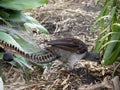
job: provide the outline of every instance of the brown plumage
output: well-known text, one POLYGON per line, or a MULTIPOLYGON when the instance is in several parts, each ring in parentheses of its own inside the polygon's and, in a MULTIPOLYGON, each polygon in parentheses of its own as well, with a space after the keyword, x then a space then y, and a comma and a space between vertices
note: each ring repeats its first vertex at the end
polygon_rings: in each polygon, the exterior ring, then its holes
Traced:
POLYGON ((50 45, 49 50, 53 51, 62 57, 60 59, 63 63, 67 63, 71 68, 73 68, 75 63, 81 59, 89 60, 94 61, 99 61, 100 59, 100 57, 98 53, 92 52, 88 52, 88 49, 86 44, 82 41, 78 39, 72 38, 60 38, 62 39, 53 40, 46 43, 49 45, 50 45))
POLYGON ((82 41, 78 39, 72 38, 61 38, 63 39, 52 40, 54 41, 50 41, 46 44, 53 46, 52 47, 60 48, 61 49, 75 53, 81 54, 88 51, 87 45, 82 41))

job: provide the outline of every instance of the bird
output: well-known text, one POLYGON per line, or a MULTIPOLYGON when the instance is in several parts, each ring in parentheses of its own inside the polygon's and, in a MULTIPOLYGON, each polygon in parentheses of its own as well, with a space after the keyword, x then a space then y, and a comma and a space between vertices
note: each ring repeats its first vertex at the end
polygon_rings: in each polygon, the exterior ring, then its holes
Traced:
POLYGON ((61 39, 52 40, 47 42, 48 47, 47 48, 48 50, 57 54, 61 57, 58 59, 64 63, 64 64, 68 64, 69 66, 69 67, 73 69, 76 62, 77 62, 82 59, 85 60, 95 61, 100 63, 100 54, 95 52, 88 51, 88 48, 86 44, 82 41, 78 39, 74 38, 59 38, 61 39))
MULTIPOLYGON (((72 38, 63 38, 59 39, 53 40, 47 42, 48 47, 45 47, 44 50, 41 51, 42 53, 43 54, 39 53, 32 53, 26 52, 21 50, 17 47, 15 45, 9 44, 6 42, 2 40, 0 40, 0 45, 3 47, 12 51, 14 51, 18 54, 26 58, 32 62, 42 64, 48 63, 54 61, 58 59, 64 63, 68 64, 72 69, 74 68, 74 64, 80 60, 82 59, 94 61, 100 62, 100 57, 99 53, 93 52, 89 52, 88 49, 87 45, 82 41, 78 39, 72 38)), ((8 50, 4 52, 4 54, 3 59, 7 61, 9 61, 13 60, 12 54, 13 55, 10 51, 9 52, 8 50)))

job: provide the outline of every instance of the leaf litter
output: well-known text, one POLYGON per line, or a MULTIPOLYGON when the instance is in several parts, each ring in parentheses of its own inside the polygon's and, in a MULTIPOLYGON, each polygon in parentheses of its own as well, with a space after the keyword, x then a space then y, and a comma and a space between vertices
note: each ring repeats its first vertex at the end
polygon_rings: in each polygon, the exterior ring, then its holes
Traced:
MULTIPOLYGON (((113 68, 119 63, 115 63, 114 65, 107 67, 103 67, 99 65, 94 62, 84 61, 85 60, 80 61, 76 64, 75 69, 71 70, 67 65, 63 66, 61 62, 57 60, 53 62, 52 61, 50 68, 46 67, 44 67, 44 71, 43 72, 39 69, 33 66, 34 70, 30 70, 30 79, 27 83, 25 76, 22 70, 16 68, 9 65, 5 66, 4 70, 3 71, 5 77, 4 84, 5 90, 120 90, 119 87, 120 83, 119 78, 120 74, 119 66, 115 73, 113 78, 112 76, 113 68)), ((88 46, 90 51, 92 49, 94 45, 98 35, 99 31, 93 30, 95 31, 91 30, 91 29, 93 22, 102 8, 102 4, 98 5, 95 10, 94 1, 96 0, 50 0, 49 3, 42 7, 28 11, 26 12, 31 12, 33 16, 34 17, 44 26, 47 28, 50 33, 50 35, 45 35, 40 33, 34 36, 34 38, 38 44, 42 47, 43 42, 62 37, 74 37, 80 39, 85 42, 88 46)))

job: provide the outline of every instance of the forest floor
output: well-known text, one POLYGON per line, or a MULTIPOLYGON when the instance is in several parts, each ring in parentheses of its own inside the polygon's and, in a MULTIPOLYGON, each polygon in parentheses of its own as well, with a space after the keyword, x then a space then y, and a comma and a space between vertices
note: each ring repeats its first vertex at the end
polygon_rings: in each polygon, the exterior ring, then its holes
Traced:
MULTIPOLYGON (((4 73, 6 77, 5 84, 5 90, 117 90, 115 84, 119 82, 119 78, 120 74, 116 71, 113 78, 112 79, 113 68, 117 64, 107 67, 103 67, 95 62, 91 62, 82 60, 83 61, 81 61, 77 63, 77 67, 81 67, 80 68, 76 68, 72 70, 69 69, 69 67, 61 67, 61 62, 58 61, 52 62, 50 67, 45 67, 45 68, 42 74, 41 69, 35 68, 33 72, 31 69, 30 80, 26 82, 25 76, 22 71, 10 66, 9 73, 7 68, 4 73)), ((46 36, 41 34, 36 37, 36 40, 38 44, 40 44, 45 41, 47 40, 54 39, 62 37, 72 37, 80 39, 88 45, 89 50, 91 50, 95 44, 99 31, 93 29, 92 26, 95 19, 98 15, 102 7, 102 4, 95 7, 94 2, 95 4, 94 0, 70 0, 66 1, 60 0, 53 1, 51 0, 50 2, 42 7, 29 11, 31 12, 33 17, 34 17, 46 28, 47 28, 50 33, 50 34, 46 36)))

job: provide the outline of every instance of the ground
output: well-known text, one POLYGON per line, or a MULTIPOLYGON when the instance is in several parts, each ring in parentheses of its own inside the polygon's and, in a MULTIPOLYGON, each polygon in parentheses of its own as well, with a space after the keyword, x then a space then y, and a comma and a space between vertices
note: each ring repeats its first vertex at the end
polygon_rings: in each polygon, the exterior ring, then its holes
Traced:
MULTIPOLYGON (((67 66, 65 67, 61 67, 61 62, 58 61, 52 62, 50 67, 45 67, 45 68, 42 74, 41 69, 37 68, 34 68, 34 71, 30 70, 31 74, 30 75, 30 81, 26 81, 26 80, 22 71, 10 66, 7 66, 7 69, 4 70, 5 78, 6 76, 5 83, 5 90, 114 90, 113 87, 114 83, 118 82, 120 81, 116 81, 116 78, 118 79, 118 77, 116 77, 112 79, 112 75, 113 69, 110 68, 115 66, 111 66, 107 67, 102 67, 101 65, 94 62, 90 62, 86 61, 82 61, 78 62, 75 69, 71 70, 67 66)), ((94 0, 71 0, 67 1, 63 0, 54 1, 51 0, 50 2, 42 7, 28 11, 31 12, 33 17, 34 17, 46 28, 47 28, 50 33, 48 36, 40 34, 34 37, 36 41, 40 46, 42 42, 43 42, 47 40, 54 39, 62 37, 74 37, 80 39, 85 42, 88 46, 90 51, 92 49, 95 44, 95 42, 99 33, 99 31, 93 29, 92 26, 95 19, 98 15, 102 7, 102 4, 99 4, 96 8, 94 0)), ((119 75, 118 73, 114 75, 119 75)))

